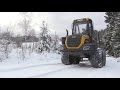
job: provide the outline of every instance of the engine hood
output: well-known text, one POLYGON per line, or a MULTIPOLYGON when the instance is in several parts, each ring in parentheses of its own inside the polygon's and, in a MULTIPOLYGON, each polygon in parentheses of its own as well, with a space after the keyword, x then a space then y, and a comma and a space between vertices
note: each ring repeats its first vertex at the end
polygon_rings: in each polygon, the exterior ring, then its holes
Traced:
POLYGON ((69 37, 68 35, 65 41, 65 44, 68 49, 79 49, 84 43, 86 38, 87 39, 90 37, 87 35, 77 35, 73 36, 75 35, 70 35, 69 37))
POLYGON ((74 35, 76 36, 71 35, 67 37, 66 40, 66 45, 69 47, 78 47, 81 42, 81 36, 79 35, 74 35))

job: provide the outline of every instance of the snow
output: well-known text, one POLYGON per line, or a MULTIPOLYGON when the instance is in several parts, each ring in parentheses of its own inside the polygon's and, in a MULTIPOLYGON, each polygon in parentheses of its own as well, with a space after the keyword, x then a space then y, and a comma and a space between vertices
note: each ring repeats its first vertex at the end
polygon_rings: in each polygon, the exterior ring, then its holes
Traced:
POLYGON ((61 60, 61 56, 60 54, 52 53, 43 53, 45 54, 32 53, 29 57, 29 53, 24 60, 20 59, 16 52, 18 50, 16 49, 15 48, 9 56, 10 56, 9 58, 4 60, 1 62, 0 63, 0 78, 120 78, 120 62, 120 58, 116 58, 110 57, 107 56, 107 63, 105 67, 101 68, 95 68, 91 67, 91 65, 89 61, 80 62, 80 64, 76 65, 64 65, 62 64, 60 58, 61 60))

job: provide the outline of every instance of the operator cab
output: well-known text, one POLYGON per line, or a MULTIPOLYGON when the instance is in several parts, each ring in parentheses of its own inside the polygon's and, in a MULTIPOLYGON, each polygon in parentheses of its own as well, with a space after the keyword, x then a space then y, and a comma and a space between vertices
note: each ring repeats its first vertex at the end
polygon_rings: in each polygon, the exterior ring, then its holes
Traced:
POLYGON ((92 36, 93 29, 92 20, 87 18, 83 18, 85 19, 80 19, 74 20, 72 27, 72 35, 74 35, 81 34, 79 35, 83 34, 81 35, 87 35, 92 36))

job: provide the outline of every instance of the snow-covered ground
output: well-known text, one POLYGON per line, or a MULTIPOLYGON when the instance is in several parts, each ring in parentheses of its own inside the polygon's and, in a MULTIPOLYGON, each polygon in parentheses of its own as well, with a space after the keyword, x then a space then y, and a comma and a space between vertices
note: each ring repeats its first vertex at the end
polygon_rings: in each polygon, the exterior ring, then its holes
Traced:
POLYGON ((67 66, 62 64, 60 58, 61 60, 61 55, 53 53, 39 54, 33 53, 29 56, 27 56, 25 60, 20 59, 19 55, 17 55, 16 50, 13 50, 9 58, 9 59, 4 60, 1 62, 0 63, 0 78, 120 78, 120 62, 116 62, 119 61, 120 61, 120 58, 107 57, 107 63, 105 67, 97 69, 96 68, 92 68, 89 62, 87 61, 79 63, 81 64, 75 65, 67 65, 67 66))

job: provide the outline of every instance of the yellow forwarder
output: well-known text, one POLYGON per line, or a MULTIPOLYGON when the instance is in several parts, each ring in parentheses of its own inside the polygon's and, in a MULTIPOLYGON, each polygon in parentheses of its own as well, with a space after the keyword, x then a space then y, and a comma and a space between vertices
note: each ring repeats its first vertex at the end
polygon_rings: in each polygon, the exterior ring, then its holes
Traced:
POLYGON ((67 35, 66 37, 62 37, 62 41, 63 47, 61 51, 62 51, 62 57, 61 59, 62 63, 66 65, 77 64, 81 61, 83 61, 83 58, 88 58, 90 60, 92 67, 96 68, 100 68, 104 66, 105 66, 106 62, 106 55, 105 51, 97 47, 97 41, 94 40, 93 35, 94 37, 93 32, 94 32, 93 27, 93 23, 91 19, 87 18, 82 18, 84 19, 78 19, 73 21, 72 28, 72 35, 68 35, 68 30, 65 31, 67 31, 67 35))

